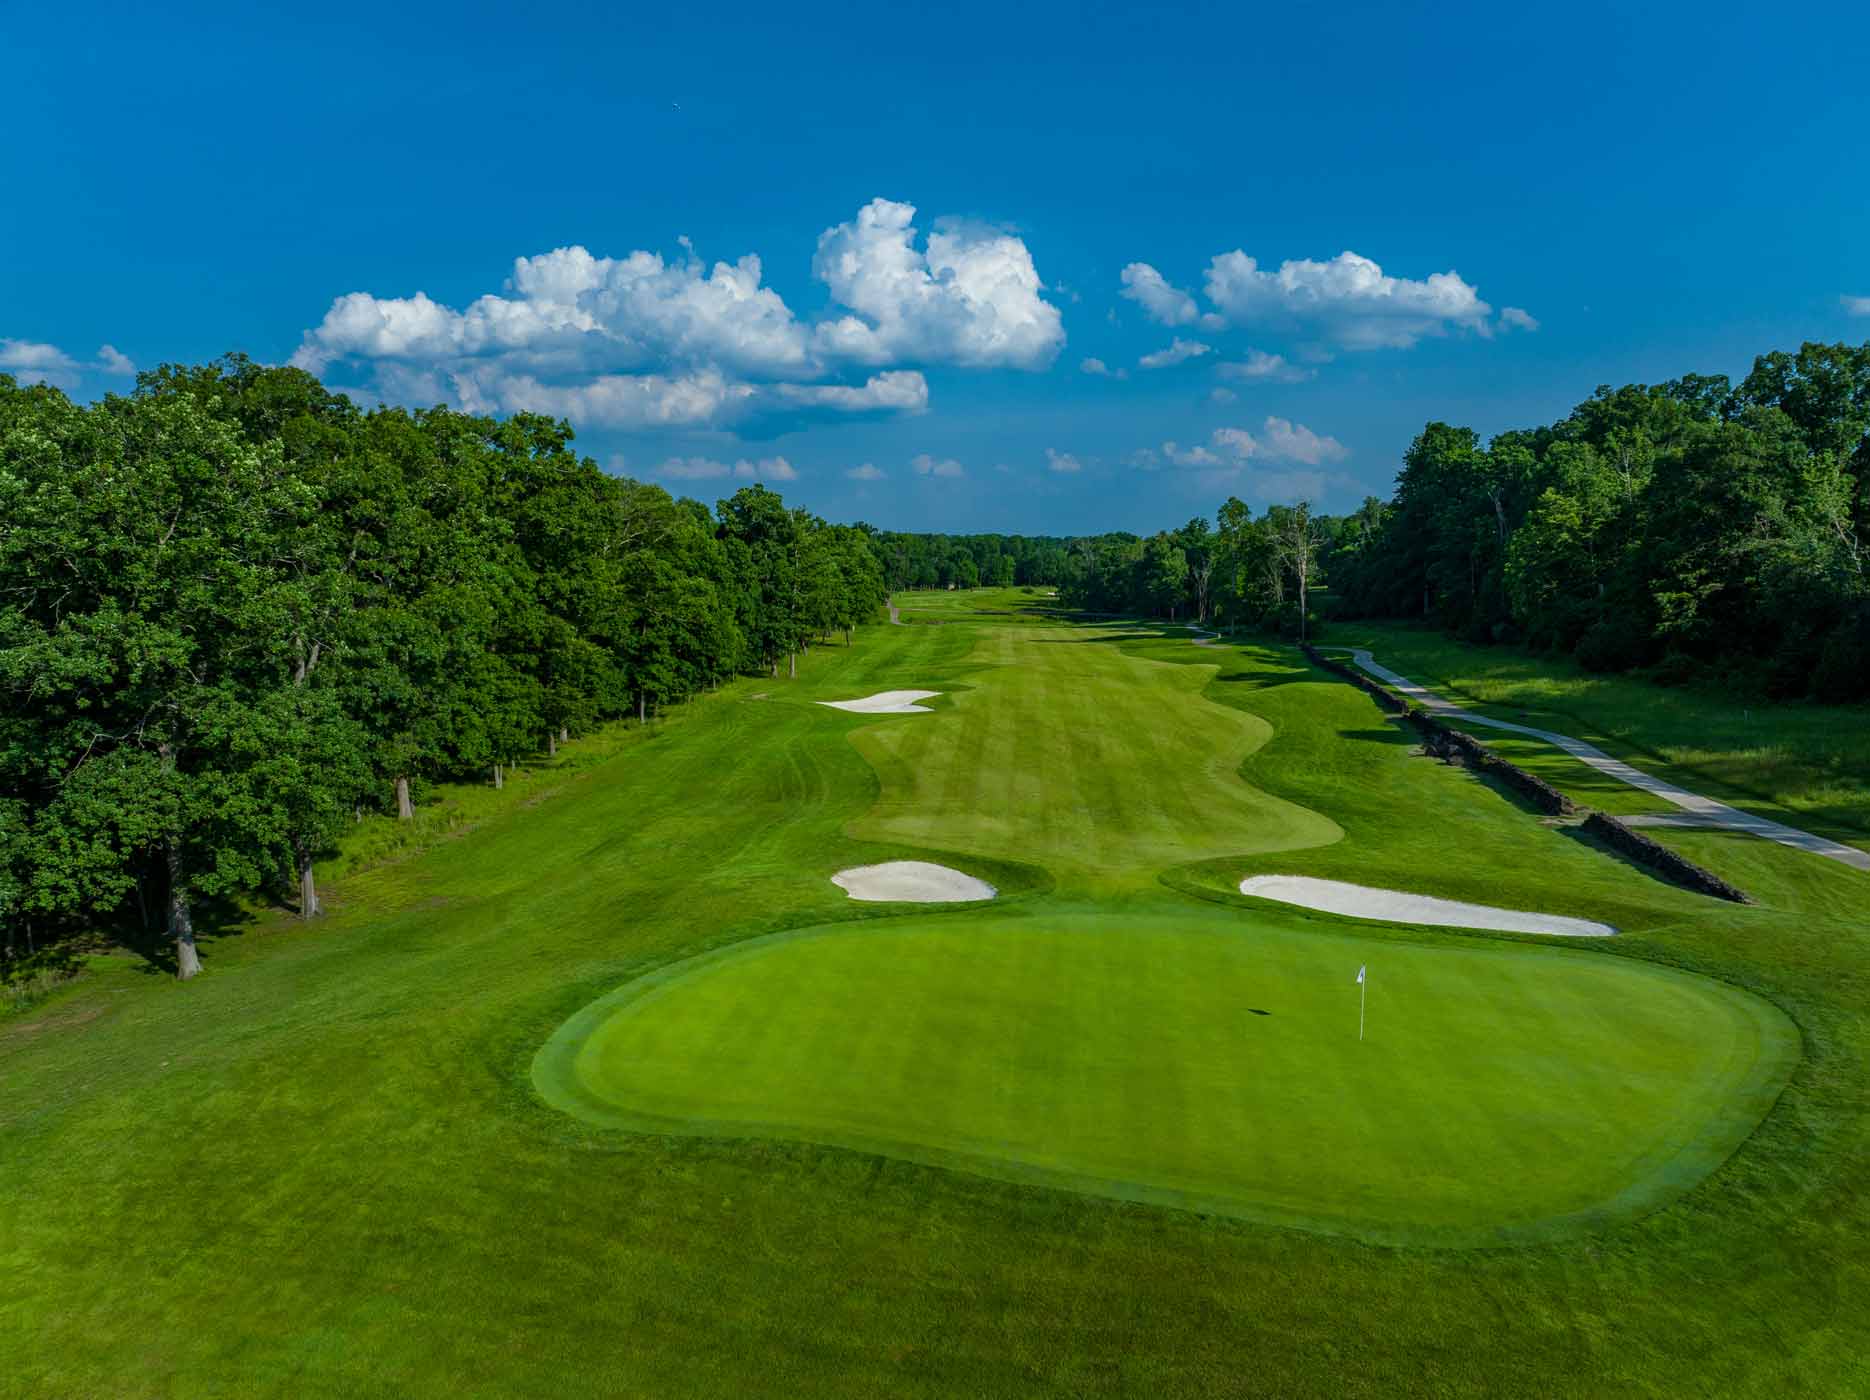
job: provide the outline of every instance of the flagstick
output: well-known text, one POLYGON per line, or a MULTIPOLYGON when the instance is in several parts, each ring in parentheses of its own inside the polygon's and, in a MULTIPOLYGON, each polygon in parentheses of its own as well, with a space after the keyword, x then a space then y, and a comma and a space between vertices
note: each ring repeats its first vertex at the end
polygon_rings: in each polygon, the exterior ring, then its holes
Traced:
POLYGON ((1365 1012, 1365 998, 1367 994, 1367 986, 1365 980, 1360 977, 1359 985, 1360 989, 1360 1014, 1359 1037, 1360 1043, 1364 1038, 1365 1012))

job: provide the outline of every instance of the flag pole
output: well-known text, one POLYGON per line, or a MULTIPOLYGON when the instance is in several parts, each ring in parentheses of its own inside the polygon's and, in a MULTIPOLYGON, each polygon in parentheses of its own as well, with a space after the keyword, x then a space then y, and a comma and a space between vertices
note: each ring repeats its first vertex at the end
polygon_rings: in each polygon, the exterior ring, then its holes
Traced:
POLYGON ((1367 993, 1367 985, 1361 976, 1359 981, 1360 993, 1360 1010, 1359 1041, 1364 1040, 1365 1012, 1365 1000, 1367 993))

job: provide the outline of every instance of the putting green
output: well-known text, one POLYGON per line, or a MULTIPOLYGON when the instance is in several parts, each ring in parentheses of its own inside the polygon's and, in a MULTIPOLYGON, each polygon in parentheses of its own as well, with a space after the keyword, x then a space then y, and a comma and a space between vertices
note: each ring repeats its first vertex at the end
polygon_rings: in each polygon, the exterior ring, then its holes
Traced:
POLYGON ((536 1058, 533 1077, 548 1102, 592 1121, 636 1130, 805 1140, 1085 1191, 1393 1242, 1471 1245, 1554 1238, 1634 1216, 1691 1188, 1742 1142, 1769 1107, 1798 1053, 1796 1029, 1768 1003, 1722 984, 1629 960, 1523 946, 1377 940, 1302 929, 1249 913, 1165 900, 1124 910, 1057 904, 831 926, 774 935, 673 965, 605 996, 564 1025, 536 1058), (1358 1042, 1356 969, 1370 965, 1368 1038, 1358 1042))

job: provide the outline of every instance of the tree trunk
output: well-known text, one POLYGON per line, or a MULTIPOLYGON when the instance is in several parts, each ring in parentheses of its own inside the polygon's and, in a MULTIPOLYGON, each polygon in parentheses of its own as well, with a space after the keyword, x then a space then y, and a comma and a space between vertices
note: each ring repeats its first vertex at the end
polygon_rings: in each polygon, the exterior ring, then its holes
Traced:
POLYGON ((412 820, 414 815, 409 777, 405 776, 397 776, 395 783, 395 795, 397 807, 398 820, 412 820))
POLYGON ((843 629, 844 633, 845 647, 849 648, 851 644, 852 632, 851 628, 847 626, 843 629))
POLYGON ((569 742, 569 737, 568 726, 561 725, 558 737, 561 744, 569 742))
POLYGON ((798 655, 796 651, 790 654, 789 663, 789 677, 796 680, 797 672, 797 663, 798 655))
POLYGON ((646 696, 644 692, 639 692, 638 703, 638 713, 639 725, 646 724, 647 720, 647 713, 646 696))
POLYGON ((169 932, 175 943, 178 980, 188 980, 199 974, 201 970, 192 921, 192 911, 183 877, 180 853, 173 839, 166 845, 165 854, 170 889, 169 898, 169 932))
POLYGON ((492 785, 495 790, 503 790, 504 784, 504 776, 502 765, 495 762, 492 766, 492 785))
POLYGON ((300 896, 300 912, 302 920, 310 920, 323 912, 316 893, 313 868, 313 857, 309 844, 302 839, 294 839, 300 896))
POLYGON ((548 730, 546 734, 548 757, 555 757, 557 750, 557 740, 556 736, 552 731, 548 730))

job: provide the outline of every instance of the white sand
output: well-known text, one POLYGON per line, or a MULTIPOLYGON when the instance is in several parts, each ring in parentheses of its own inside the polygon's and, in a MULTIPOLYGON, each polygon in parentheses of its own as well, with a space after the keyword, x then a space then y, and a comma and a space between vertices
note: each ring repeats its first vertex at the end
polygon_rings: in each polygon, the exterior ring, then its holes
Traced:
POLYGON ((1348 916, 1395 922, 1584 937, 1611 936, 1617 931, 1610 925, 1583 919, 1511 910, 1308 877, 1267 875, 1243 879, 1239 888, 1243 894, 1348 916))
POLYGON ((876 902, 959 902, 994 898, 997 894, 995 887, 967 874, 941 865, 918 861, 893 861, 879 864, 850 868, 833 875, 831 880, 856 900, 876 902))
POLYGON ((851 712, 869 714, 930 713, 929 708, 912 702, 935 697, 941 693, 922 690, 892 690, 846 701, 820 701, 815 703, 851 712))

